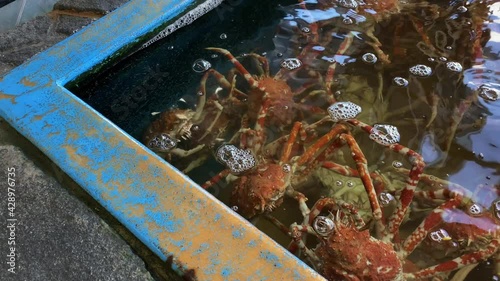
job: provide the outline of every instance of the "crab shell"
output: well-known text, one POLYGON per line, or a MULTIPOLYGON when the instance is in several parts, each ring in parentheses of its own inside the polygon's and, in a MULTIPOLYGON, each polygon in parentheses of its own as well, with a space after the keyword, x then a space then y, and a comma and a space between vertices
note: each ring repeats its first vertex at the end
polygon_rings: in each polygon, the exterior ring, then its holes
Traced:
POLYGON ((284 168, 277 164, 261 164, 255 169, 241 176, 235 180, 230 202, 234 205, 238 207, 238 212, 244 217, 249 218, 267 211, 271 211, 281 205, 286 188, 289 182, 290 175, 282 169, 284 168))
MULTIPOLYGON (((269 95, 270 104, 267 112, 266 125, 280 127, 290 125, 294 118, 294 114, 293 105, 294 107, 293 93, 290 87, 285 81, 275 79, 270 77, 266 77, 259 81, 259 88, 263 88, 269 95)), ((259 111, 263 103, 264 92, 259 89, 254 89, 249 95, 248 101, 249 107, 249 117, 252 121, 257 119, 259 111)))
POLYGON ((349 275, 359 278, 354 280, 373 281, 377 280, 392 281, 404 280, 403 275, 403 266, 401 261, 394 250, 392 245, 376 239, 370 236, 369 230, 359 231, 353 226, 336 221, 335 226, 335 230, 319 244, 315 251, 316 254, 322 262, 321 271, 323 276, 330 280, 343 280, 349 275))
POLYGON ((160 150, 150 144, 152 140, 164 134, 168 135, 173 141, 178 141, 190 139, 191 135, 190 129, 193 125, 192 120, 195 112, 189 109, 173 109, 169 111, 162 112, 157 119, 150 124, 143 135, 143 143, 151 149, 156 152, 164 153, 169 151, 160 150))

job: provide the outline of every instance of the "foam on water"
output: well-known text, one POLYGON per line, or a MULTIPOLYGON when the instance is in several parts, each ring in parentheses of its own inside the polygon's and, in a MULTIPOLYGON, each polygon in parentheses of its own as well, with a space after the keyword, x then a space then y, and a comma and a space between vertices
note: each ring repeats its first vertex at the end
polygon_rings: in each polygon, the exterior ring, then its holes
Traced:
POLYGON ((246 150, 240 149, 233 145, 223 145, 216 151, 216 156, 217 160, 223 164, 234 174, 238 174, 253 168, 256 164, 256 160, 250 151, 246 150))
POLYGON ((381 124, 378 124, 374 125, 370 133, 369 138, 382 145, 387 146, 396 143, 398 143, 400 139, 400 135, 396 127, 391 125, 381 124))
POLYGON ((337 122, 343 120, 352 119, 356 117, 360 112, 361 114, 361 107, 351 102, 337 102, 328 107, 328 112, 331 118, 334 122, 337 122))

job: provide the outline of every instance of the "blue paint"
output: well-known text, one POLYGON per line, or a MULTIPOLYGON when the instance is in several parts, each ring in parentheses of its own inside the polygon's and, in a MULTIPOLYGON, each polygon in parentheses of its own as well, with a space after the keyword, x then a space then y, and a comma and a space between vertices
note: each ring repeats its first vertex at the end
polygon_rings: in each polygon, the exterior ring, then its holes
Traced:
POLYGON ((222 217, 221 216, 220 214, 216 214, 214 220, 214 222, 220 221, 218 220, 222 217))
POLYGON ((252 248, 253 248, 257 246, 257 244, 255 240, 251 240, 248 242, 248 246, 252 248))
POLYGON ((230 275, 232 274, 233 270, 229 267, 224 267, 222 270, 221 275, 226 278, 230 275))
POLYGON ((244 229, 236 229, 238 230, 233 230, 232 234, 234 238, 240 239, 243 238, 244 234, 244 229))
POLYGON ((260 253, 260 257, 263 258, 269 262, 273 263, 276 268, 282 268, 283 266, 279 258, 275 254, 270 252, 266 250, 262 250, 260 253))

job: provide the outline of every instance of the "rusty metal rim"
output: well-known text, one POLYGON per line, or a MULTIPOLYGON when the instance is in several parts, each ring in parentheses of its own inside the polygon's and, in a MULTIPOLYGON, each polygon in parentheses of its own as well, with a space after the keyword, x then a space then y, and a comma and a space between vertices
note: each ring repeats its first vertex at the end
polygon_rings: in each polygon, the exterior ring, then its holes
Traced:
POLYGON ((323 280, 322 277, 220 202, 170 165, 162 160, 68 91, 62 86, 111 57, 114 53, 177 16, 188 12, 195 0, 171 1, 133 0, 76 34, 38 55, 0 79, 0 115, 46 154, 161 258, 173 261, 174 269, 193 274, 200 280, 323 280))

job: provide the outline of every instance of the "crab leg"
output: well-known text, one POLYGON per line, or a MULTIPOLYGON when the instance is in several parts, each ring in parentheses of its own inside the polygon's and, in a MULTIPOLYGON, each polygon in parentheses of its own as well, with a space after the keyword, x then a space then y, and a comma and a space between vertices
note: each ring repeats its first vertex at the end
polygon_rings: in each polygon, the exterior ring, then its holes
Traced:
POLYGON ((294 144, 301 127, 301 122, 295 122, 293 127, 289 135, 289 137, 283 151, 282 156, 280 160, 280 163, 285 163, 289 161, 290 159, 291 154, 292 150, 294 144))
MULTIPOLYGON (((329 68, 328 68, 325 81, 325 85, 327 90, 329 94, 330 101, 330 104, 335 102, 335 99, 332 93, 331 87, 334 80, 334 78, 336 67, 338 63, 334 62, 335 63, 330 64, 329 68)), ((352 32, 349 32, 345 37, 344 41, 341 44, 336 54, 336 56, 343 55, 348 49, 351 45, 353 41, 354 36, 352 32)))
MULTIPOLYGON (((425 165, 422 156, 407 147, 403 146, 398 143, 394 143, 387 146, 389 149, 402 155, 407 157, 412 166, 410 171, 406 180, 406 184, 402 191, 400 191, 399 196, 398 205, 393 215, 389 219, 389 223, 388 227, 389 233, 395 237, 399 232, 399 227, 413 198, 414 192, 419 181, 425 165)), ((370 126, 358 120, 352 119, 347 120, 347 122, 361 129, 370 134, 373 128, 370 126)))
POLYGON ((430 230, 436 226, 443 221, 442 217, 442 213, 446 210, 450 210, 459 206, 462 202, 462 198, 458 196, 445 202, 431 212, 410 236, 406 238, 402 245, 402 250, 400 251, 400 255, 403 260, 426 238, 430 230))
POLYGON ((409 278, 414 278, 419 280, 425 278, 430 277, 438 273, 442 272, 446 272, 464 267, 464 266, 472 264, 477 263, 489 257, 494 254, 498 249, 500 245, 500 239, 496 238, 491 241, 485 248, 472 253, 465 254, 452 260, 443 262, 439 264, 419 271, 411 274, 407 274, 409 278))
MULTIPOLYGON (((251 88, 259 88, 259 84, 257 80, 255 80, 252 76, 236 58, 227 50, 220 48, 216 48, 210 47, 205 49, 213 51, 220 53, 224 55, 231 61, 238 71, 242 74, 245 79, 250 84, 251 88)), ((264 92, 265 92, 265 89, 260 89, 264 92)))
POLYGON ((382 212, 373 183, 369 175, 366 158, 360 148, 353 136, 349 134, 342 134, 340 137, 341 140, 345 141, 351 150, 353 159, 356 164, 357 170, 362 181, 369 199, 373 215, 373 219, 375 220, 376 228, 377 233, 378 237, 382 237, 385 230, 385 226, 382 222, 382 212))
POLYGON ((204 189, 207 189, 216 184, 221 180, 230 174, 230 170, 229 169, 225 169, 223 170, 208 180, 203 184, 200 186, 204 189))
POLYGON ((337 124, 326 134, 319 139, 304 152, 297 161, 297 166, 301 166, 305 164, 310 162, 315 155, 329 143, 335 138, 339 136, 340 134, 348 132, 348 128, 342 124, 337 124))
POLYGON ((347 210, 349 214, 353 216, 356 227, 359 229, 365 226, 365 223, 354 206, 353 205, 342 200, 330 198, 322 198, 317 201, 312 208, 309 213, 308 220, 305 222, 309 225, 313 224, 315 219, 325 208, 329 211, 337 211, 341 209, 347 210))

